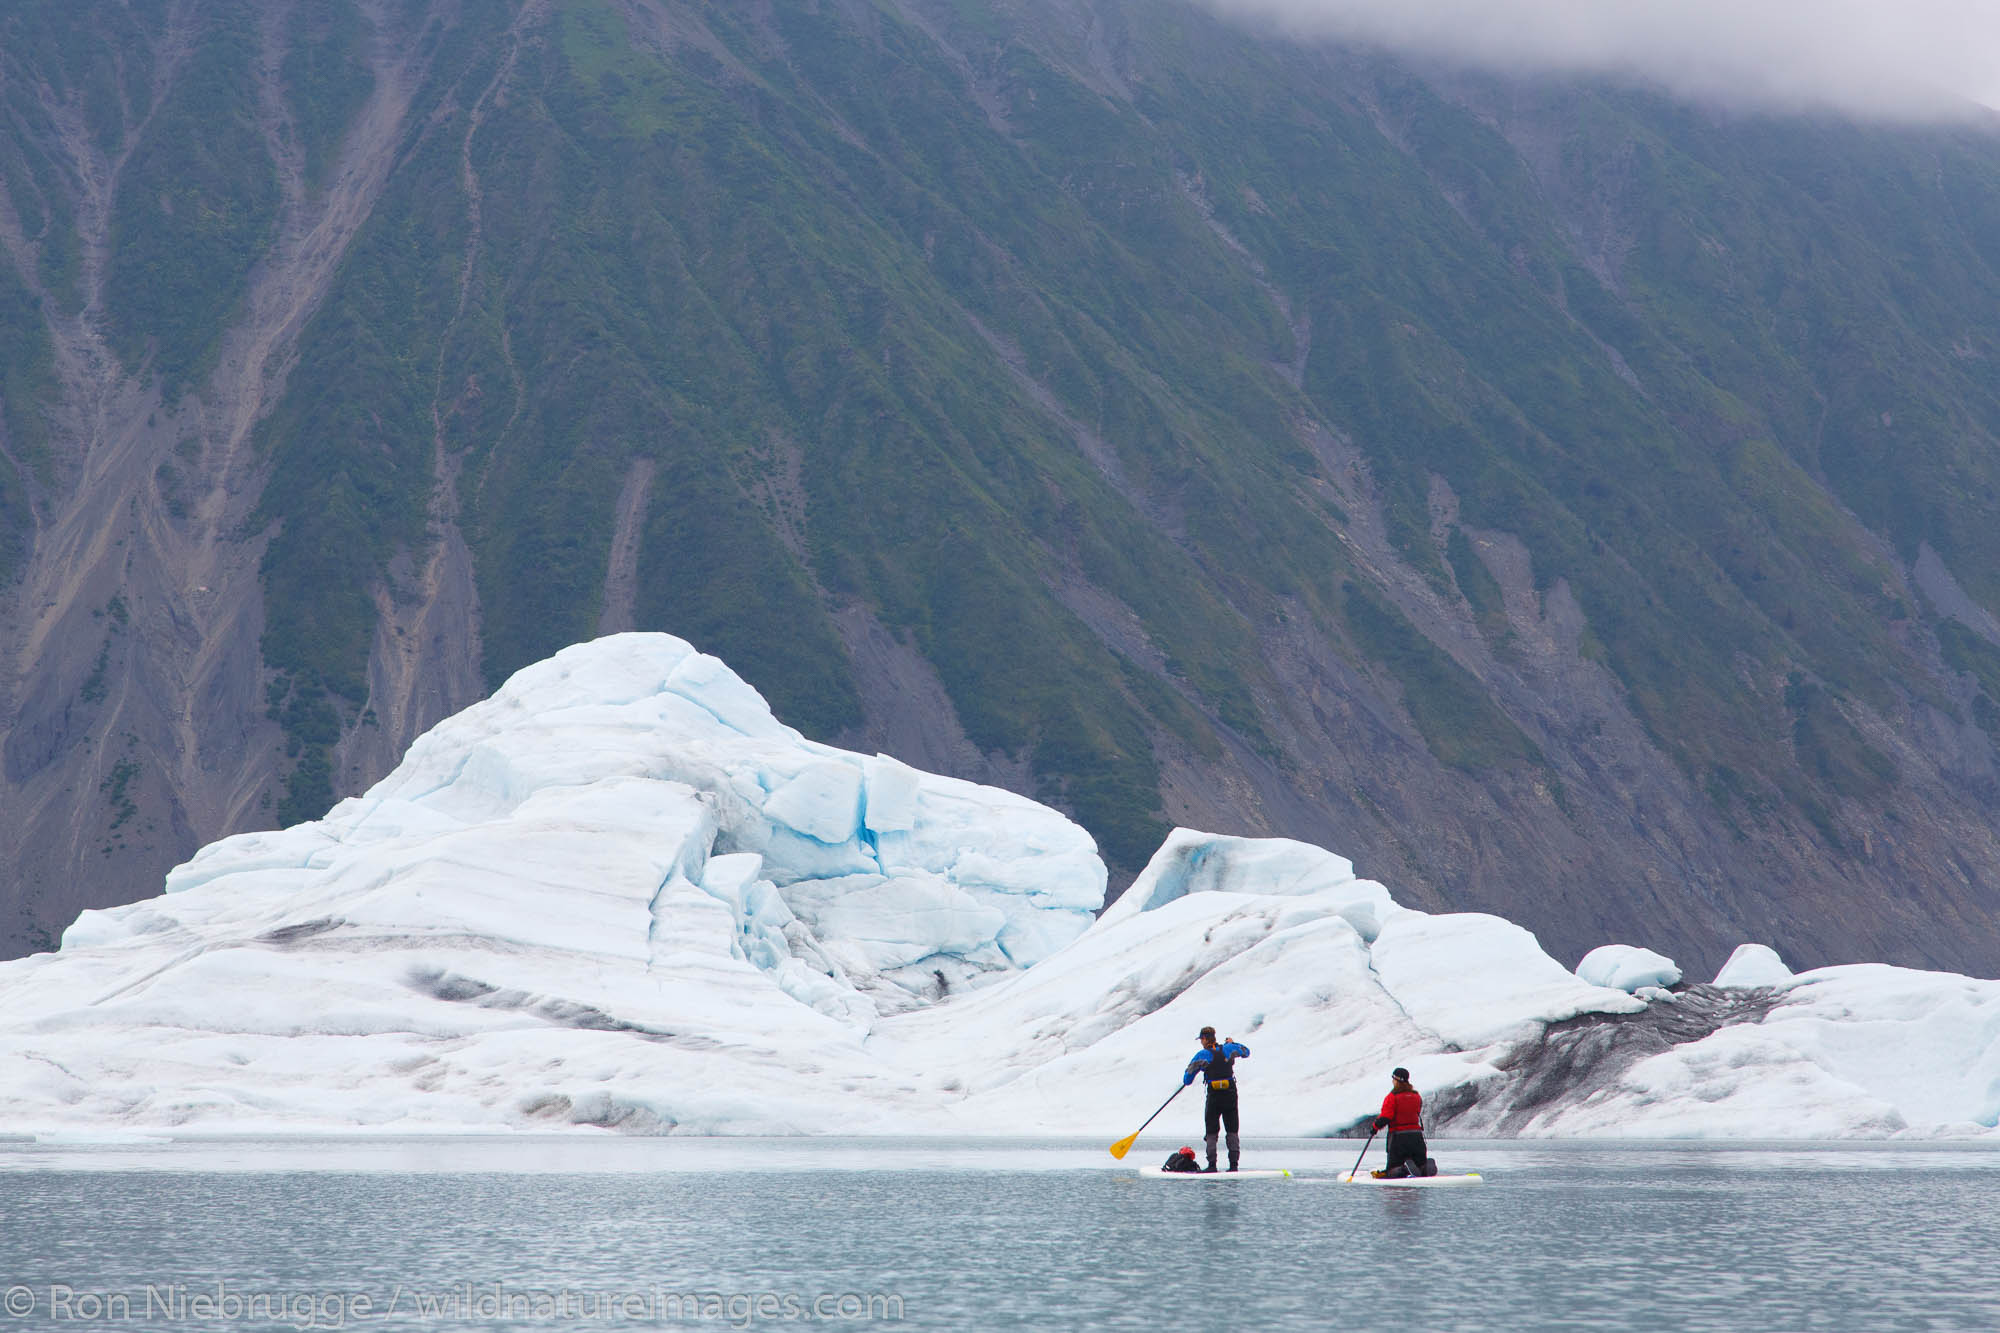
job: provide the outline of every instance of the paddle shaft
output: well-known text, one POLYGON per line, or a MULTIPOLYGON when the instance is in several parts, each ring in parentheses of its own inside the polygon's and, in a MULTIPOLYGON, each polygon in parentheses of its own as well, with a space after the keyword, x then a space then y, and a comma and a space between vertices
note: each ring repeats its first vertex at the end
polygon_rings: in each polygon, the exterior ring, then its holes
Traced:
POLYGON ((1170 1105, 1173 1100, 1178 1097, 1180 1091, 1185 1090, 1187 1083, 1175 1089, 1175 1090, 1147 1120, 1135 1131, 1134 1138, 1140 1133, 1170 1105))
POLYGON ((1371 1132, 1360 1153, 1353 1168, 1349 1173, 1350 1179, 1357 1174, 1375 1135, 1378 1131, 1371 1125, 1371 1132))

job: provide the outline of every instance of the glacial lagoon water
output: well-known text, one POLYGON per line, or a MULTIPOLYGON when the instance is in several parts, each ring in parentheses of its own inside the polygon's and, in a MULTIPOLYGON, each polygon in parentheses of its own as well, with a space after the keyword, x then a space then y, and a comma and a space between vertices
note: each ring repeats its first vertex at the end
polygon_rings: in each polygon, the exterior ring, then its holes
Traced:
POLYGON ((1154 1163, 1180 1140, 1149 1135, 1120 1168, 1098 1143, 568 1138, 0 1142, 0 1328, 258 1329, 881 1328, 1492 1330, 1989 1330, 2000 1324, 2000 1147, 1434 1144, 1445 1167, 1485 1172, 1484 1187, 1422 1191, 1339 1185, 1358 1143, 1251 1141, 1245 1165, 1290 1166, 1293 1179, 1198 1182, 1140 1178, 1129 1166, 1154 1163))

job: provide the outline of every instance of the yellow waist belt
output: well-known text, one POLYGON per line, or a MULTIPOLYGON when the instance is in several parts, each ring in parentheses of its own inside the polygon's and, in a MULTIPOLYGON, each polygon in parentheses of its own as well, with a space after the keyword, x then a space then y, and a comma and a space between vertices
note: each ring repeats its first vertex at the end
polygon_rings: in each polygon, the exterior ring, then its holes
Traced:
POLYGON ((1231 1081, 1227 1079, 1210 1080, 1208 1086, 1210 1090, 1228 1090, 1231 1086, 1231 1081))

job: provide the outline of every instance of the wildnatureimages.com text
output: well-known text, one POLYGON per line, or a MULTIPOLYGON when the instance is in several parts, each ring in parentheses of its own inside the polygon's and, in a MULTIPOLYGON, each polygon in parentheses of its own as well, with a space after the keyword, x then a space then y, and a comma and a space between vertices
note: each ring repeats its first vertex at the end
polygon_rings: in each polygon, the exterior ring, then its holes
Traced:
POLYGON ((395 1286, 385 1295, 365 1291, 256 1288, 224 1280, 200 1285, 176 1282, 148 1284, 134 1290, 89 1289, 55 1282, 39 1288, 15 1283, 0 1296, 0 1308, 9 1318, 57 1323, 147 1325, 245 1321, 272 1322, 303 1330, 337 1330, 396 1315, 446 1323, 475 1323, 521 1319, 565 1323, 619 1320, 659 1323, 719 1323, 741 1329, 763 1322, 895 1322, 905 1319, 904 1298, 894 1293, 819 1293, 688 1291, 659 1287, 624 1289, 550 1288, 467 1282, 448 1287, 395 1286))

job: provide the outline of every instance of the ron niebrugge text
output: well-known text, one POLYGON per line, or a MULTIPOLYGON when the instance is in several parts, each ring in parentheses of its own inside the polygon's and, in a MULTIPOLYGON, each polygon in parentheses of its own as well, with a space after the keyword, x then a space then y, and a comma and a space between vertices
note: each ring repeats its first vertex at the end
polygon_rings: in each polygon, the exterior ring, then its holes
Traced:
POLYGON ((618 1320, 663 1323, 721 1323, 740 1328, 763 1322, 846 1322, 901 1321, 904 1317, 904 1298, 892 1293, 823 1293, 812 1296, 790 1293, 669 1290, 663 1287, 624 1290, 518 1286, 496 1283, 421 1288, 400 1284, 385 1292, 258 1288, 224 1280, 205 1284, 161 1283, 130 1290, 88 1289, 59 1283, 9 1286, 0 1297, 0 1310, 14 1319, 36 1318, 42 1322, 174 1324, 255 1321, 309 1330, 336 1330, 377 1319, 398 1317, 440 1322, 477 1322, 524 1319, 563 1322, 618 1320))

